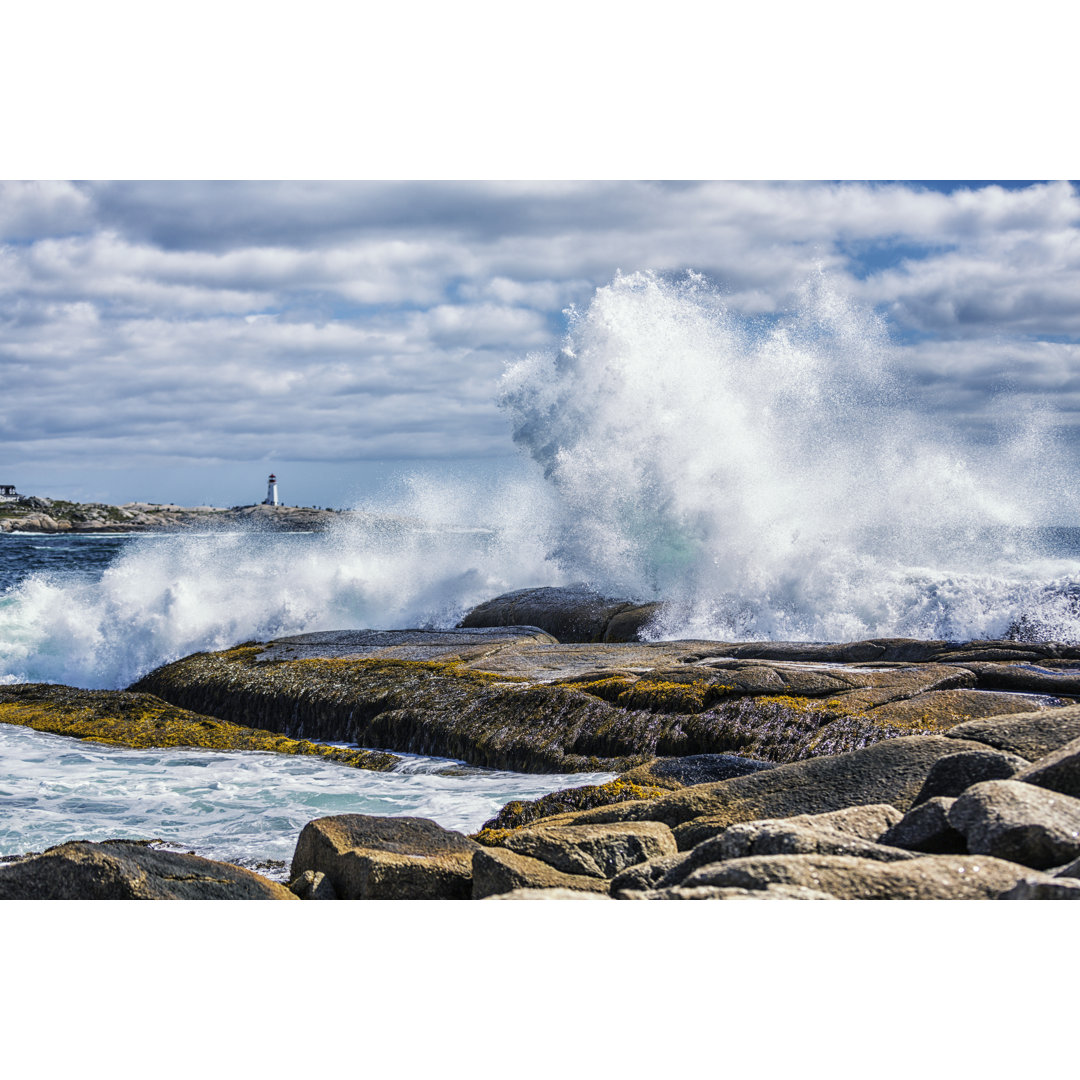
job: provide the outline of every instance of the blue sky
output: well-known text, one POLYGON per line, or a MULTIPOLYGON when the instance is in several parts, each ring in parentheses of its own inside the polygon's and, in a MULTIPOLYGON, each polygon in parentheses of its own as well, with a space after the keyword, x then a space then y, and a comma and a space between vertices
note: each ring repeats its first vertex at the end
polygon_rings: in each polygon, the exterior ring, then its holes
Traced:
POLYGON ((0 184, 0 478, 30 493, 118 502, 139 499, 232 505, 260 499, 268 471, 278 473, 286 502, 334 506, 370 494, 403 469, 507 471, 516 460, 505 417, 494 403, 504 365, 528 353, 558 348, 568 305, 582 306, 619 271, 700 272, 721 290, 731 311, 749 318, 771 319, 790 310, 803 283, 823 273, 834 290, 886 317, 907 388, 919 407, 979 446, 1004 413, 1048 408, 1070 454, 1080 438, 1080 196, 1069 182, 715 182, 117 183, 16 182, 0 184))

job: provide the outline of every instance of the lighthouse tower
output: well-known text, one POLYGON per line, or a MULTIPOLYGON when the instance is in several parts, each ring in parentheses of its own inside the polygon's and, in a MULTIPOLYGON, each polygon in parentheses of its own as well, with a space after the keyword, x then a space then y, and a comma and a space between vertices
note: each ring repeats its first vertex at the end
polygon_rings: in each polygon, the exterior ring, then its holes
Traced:
POLYGON ((277 480, 275 474, 269 474, 267 496, 264 501, 264 505, 278 506, 277 480))

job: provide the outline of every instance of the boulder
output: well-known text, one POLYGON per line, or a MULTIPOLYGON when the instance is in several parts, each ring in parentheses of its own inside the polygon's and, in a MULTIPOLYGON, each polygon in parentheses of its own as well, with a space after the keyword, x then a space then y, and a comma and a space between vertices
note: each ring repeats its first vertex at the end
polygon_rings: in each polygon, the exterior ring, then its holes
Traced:
POLYGON ((879 804, 856 805, 839 810, 815 814, 798 815, 784 819, 791 824, 800 824, 831 829, 867 840, 880 842, 881 834, 901 820, 903 815, 896 807, 886 803, 879 804))
POLYGON ((11 900, 264 900, 297 899, 286 887, 240 867, 187 854, 155 849, 139 842, 117 841, 100 842, 73 841, 49 849, 43 853, 0 868, 0 899, 11 900))
POLYGON ((623 809, 672 825, 680 850, 686 850, 737 822, 789 817, 844 809, 854 805, 888 803, 906 812, 921 789, 933 763, 959 749, 981 749, 977 744, 968 744, 941 736, 913 736, 887 740, 851 753, 794 762, 765 771, 718 783, 688 788, 652 802, 626 805, 623 809))
POLYGON ((692 862, 699 866, 709 863, 758 855, 814 854, 843 855, 880 861, 900 861, 916 857, 913 853, 896 847, 889 847, 836 830, 779 820, 732 824, 721 834, 699 845, 690 853, 692 862))
MULTIPOLYGON (((700 867, 681 883, 683 888, 707 886, 761 889, 771 885, 801 886, 823 892, 839 899, 871 899, 900 900, 993 899, 1031 875, 1031 871, 1013 863, 985 856, 961 855, 929 855, 901 862, 884 862, 841 855, 806 855, 753 856, 700 867)), ((1038 875, 1037 880, 1055 881, 1047 875, 1038 875)))
POLYGON ((1035 761, 1015 774, 1014 779, 1074 797, 1080 797, 1080 738, 1077 738, 1035 761))
POLYGON ((612 879, 610 889, 613 896, 621 892, 634 892, 651 890, 658 887, 660 883, 669 873, 689 860, 692 853, 684 852, 637 864, 624 870, 612 879))
POLYGON ((1064 880, 1047 880, 1025 878, 1010 889, 999 895, 998 899, 1005 900, 1080 900, 1080 881, 1064 880))
POLYGON ((1080 737, 1080 704, 1055 709, 968 721, 951 728, 948 733, 948 737, 986 744, 998 750, 1018 755, 1032 762, 1059 749, 1066 744, 1080 737))
MULTIPOLYGON (((525 626, 538 627, 565 643, 602 642, 613 618, 642 606, 630 601, 606 597, 583 584, 563 587, 546 587, 520 590, 499 596, 472 609, 458 625, 462 628, 525 626)), ((636 626, 631 618, 617 624, 616 631, 624 635, 636 631, 654 612, 640 613, 636 626)), ((622 635, 618 641, 635 640, 622 635)))
POLYGON ((760 889, 729 887, 701 886, 693 888, 674 887, 635 893, 627 892, 616 895, 615 899, 626 900, 835 900, 836 898, 826 893, 800 886, 770 885, 760 889))
POLYGON ((535 826, 510 833, 503 842, 509 850, 538 859, 566 874, 582 874, 597 878, 610 879, 629 866, 676 853, 676 845, 670 829, 658 821, 601 825, 583 825, 547 828, 535 826))
POLYGON ((612 898, 601 893, 562 888, 521 888, 507 893, 485 896, 483 900, 606 900, 612 898))
POLYGON ((775 767, 776 763, 728 754, 696 754, 683 757, 656 758, 624 774, 621 779, 628 782, 673 790, 704 783, 717 782, 775 767))
POLYGON ((302 900, 334 900, 339 899, 331 883, 324 873, 308 870, 289 882, 288 888, 302 900))
POLYGON ((540 860, 501 848, 479 848, 474 855, 472 866, 472 899, 479 899, 523 889, 565 889, 608 894, 609 881, 586 875, 564 873, 540 860))
POLYGON ((915 800, 915 806, 937 796, 954 798, 974 784, 984 781, 1009 778, 1031 763, 1027 760, 1014 754, 988 750, 975 750, 949 755, 940 759, 933 764, 921 789, 915 800))
POLYGON ((966 839, 948 822, 948 812, 956 799, 936 796, 911 808, 903 818, 880 836, 880 844, 930 854, 961 854, 967 852, 966 839))
POLYGON ((309 870, 324 873, 339 899, 469 899, 472 891, 472 856, 481 847, 460 833, 448 830, 427 819, 410 817, 385 817, 351 814, 322 818, 309 822, 301 832, 292 863, 292 878, 297 878, 309 870))
POLYGON ((975 855, 989 855, 1039 869, 1058 866, 1080 855, 1080 800, 1017 780, 996 780, 975 784, 958 797, 948 812, 948 822, 965 836, 968 851, 975 855))

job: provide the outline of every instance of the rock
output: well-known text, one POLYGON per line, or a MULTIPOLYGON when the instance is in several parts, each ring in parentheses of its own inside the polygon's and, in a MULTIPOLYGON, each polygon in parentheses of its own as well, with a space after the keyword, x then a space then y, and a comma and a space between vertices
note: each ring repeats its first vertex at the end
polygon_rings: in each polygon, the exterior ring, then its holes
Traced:
POLYGON ((985 750, 973 750, 945 756, 934 763, 915 801, 916 806, 932 798, 939 796, 954 798, 972 785, 983 781, 1009 778, 1031 763, 1014 754, 985 750))
POLYGON ((391 754, 339 747, 289 738, 275 732, 246 727, 174 706, 150 694, 125 691, 84 690, 53 684, 0 685, 0 722, 29 727, 34 730, 107 744, 139 748, 164 747, 195 747, 227 751, 254 750, 295 755, 317 756, 353 767, 383 771, 391 768, 401 760, 391 754))
POLYGON ((1077 738, 1035 761, 1015 774, 1016 780, 1075 797, 1080 797, 1080 738, 1077 738))
POLYGON ((629 867, 614 877, 611 882, 610 891, 614 897, 619 891, 630 892, 653 890, 674 869, 686 863, 692 853, 679 853, 637 864, 629 867))
POLYGON ((989 855, 1038 869, 1058 866, 1080 855, 1080 800, 1014 779, 988 781, 974 785, 959 796, 948 812, 948 822, 965 836, 968 850, 972 854, 989 855))
POLYGON ((601 893, 562 888, 521 888, 507 893, 484 896, 483 900, 607 900, 612 898, 601 893))
POLYGON ((602 640, 608 643, 617 643, 637 641, 641 639, 641 633, 657 619, 664 609, 663 603, 656 602, 631 606, 615 613, 607 623, 602 640))
MULTIPOLYGON (((801 854, 842 855, 881 861, 900 861, 916 857, 911 852, 895 847, 889 847, 835 830, 778 820, 732 824, 723 833, 695 847, 690 854, 692 863, 700 866, 709 863, 758 855, 778 855, 801 854)), ((664 883, 669 883, 670 873, 664 883)))
POLYGON ((608 894, 609 883, 605 880, 585 875, 564 873, 537 859, 501 848, 480 848, 473 857, 472 872, 473 881, 472 898, 479 899, 523 889, 564 889, 608 894))
POLYGON ((674 887, 643 892, 623 892, 615 895, 615 899, 626 900, 835 900, 836 898, 826 893, 801 886, 769 885, 760 889, 729 887, 701 886, 692 888, 674 887))
POLYGON ((998 899, 1005 900, 1080 900, 1080 881, 1063 880, 1053 881, 1025 878, 1010 889, 1000 894, 998 899))
POLYGON ((301 832, 291 866, 294 879, 309 870, 324 873, 339 899, 469 899, 471 892, 472 857, 480 846, 458 832, 447 830, 427 819, 410 817, 385 817, 350 814, 322 818, 309 822, 301 832))
POLYGON ((655 821, 604 825, 584 825, 548 828, 534 826, 511 833, 505 840, 505 848, 538 859, 566 874, 581 874, 608 880, 629 866, 677 853, 675 842, 669 827, 655 821))
POLYGON ((728 754, 701 754, 682 757, 656 758, 624 774, 621 779, 640 785, 647 785, 674 790, 688 786, 725 780, 775 767, 776 763, 728 754))
POLYGON ((288 888, 302 900, 334 900, 339 899, 330 881, 324 873, 308 870, 289 882, 288 888))
POLYGON ((883 833, 880 838, 881 844, 929 854, 961 854, 967 851, 966 838, 950 825, 947 814, 956 799, 936 796, 911 808, 900 821, 883 833))
POLYGON ((644 786, 631 782, 625 775, 605 784, 559 790, 534 800, 514 800, 504 806, 495 817, 485 822, 477 838, 482 844, 494 839, 497 847, 502 842, 500 838, 491 837, 489 832, 519 828, 536 821, 568 813, 627 802, 648 800, 661 797, 665 792, 657 787, 644 786))
POLYGON ((903 815, 894 805, 886 803, 879 804, 856 805, 839 810, 815 814, 798 815, 784 819, 790 824, 800 824, 831 829, 867 840, 879 842, 882 833, 902 819, 903 815))
POLYGON ((1066 744, 1080 737, 1080 704, 1061 708, 971 721, 959 724, 949 730, 948 737, 984 743, 1000 751, 1018 755, 1032 762, 1059 749, 1066 744))
POLYGON ((187 854, 155 849, 137 842, 115 841, 102 842, 74 841, 51 848, 41 854, 0 868, 0 900, 292 900, 297 898, 286 887, 240 867, 187 854))
MULTIPOLYGON (((642 607, 630 601, 607 598, 582 584, 563 587, 549 587, 519 590, 489 600, 472 609, 458 625, 463 628, 507 626, 534 626, 542 629, 564 643, 603 642, 610 623, 619 615, 642 607)), ((636 632, 654 612, 639 612, 637 618, 629 617, 616 625, 616 633, 623 635, 634 632, 635 638, 620 636, 616 640, 636 640, 636 632)))
MULTIPOLYGON (((928 855, 902 862, 884 862, 841 855, 807 855, 754 856, 700 867, 681 883, 683 888, 707 886, 759 889, 772 885, 801 886, 823 892, 839 899, 928 900, 965 899, 993 899, 1030 875, 1031 871, 1013 863, 985 856, 961 855, 928 855)), ((1055 881, 1046 875, 1038 875, 1037 880, 1055 881)))
POLYGON ((627 805, 641 807, 635 813, 652 820, 661 820, 673 827, 680 850, 686 850, 737 822, 789 817, 844 809, 854 805, 888 803, 904 812, 911 806, 934 762, 960 749, 979 749, 978 744, 967 744, 940 736, 915 736, 887 740, 851 753, 796 762, 719 783, 688 788, 652 802, 627 805))
POLYGON ((1071 877, 1080 878, 1080 857, 1067 864, 1049 871, 1053 877, 1071 877))

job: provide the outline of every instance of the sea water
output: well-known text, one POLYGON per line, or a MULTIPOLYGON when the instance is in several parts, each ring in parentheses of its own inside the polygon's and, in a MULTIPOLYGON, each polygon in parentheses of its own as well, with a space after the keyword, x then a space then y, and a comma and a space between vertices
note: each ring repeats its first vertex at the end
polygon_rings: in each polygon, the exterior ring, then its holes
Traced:
POLYGON ((957 639, 1021 636, 1080 641, 1080 553, 1075 466, 1048 409, 987 408, 981 442, 966 442, 916 387, 885 324, 815 279, 785 316, 748 320, 729 311, 720 292, 700 278, 631 273, 600 289, 586 309, 572 312, 561 349, 527 355, 509 366, 496 392, 522 463, 515 480, 404 478, 398 495, 317 535, 248 532, 112 537, 0 535, 0 682, 53 681, 86 687, 122 688, 163 662, 242 641, 318 630, 451 627, 475 604, 512 589, 582 582, 609 596, 668 602, 646 634, 651 639, 798 640, 837 641, 886 636, 957 639))

